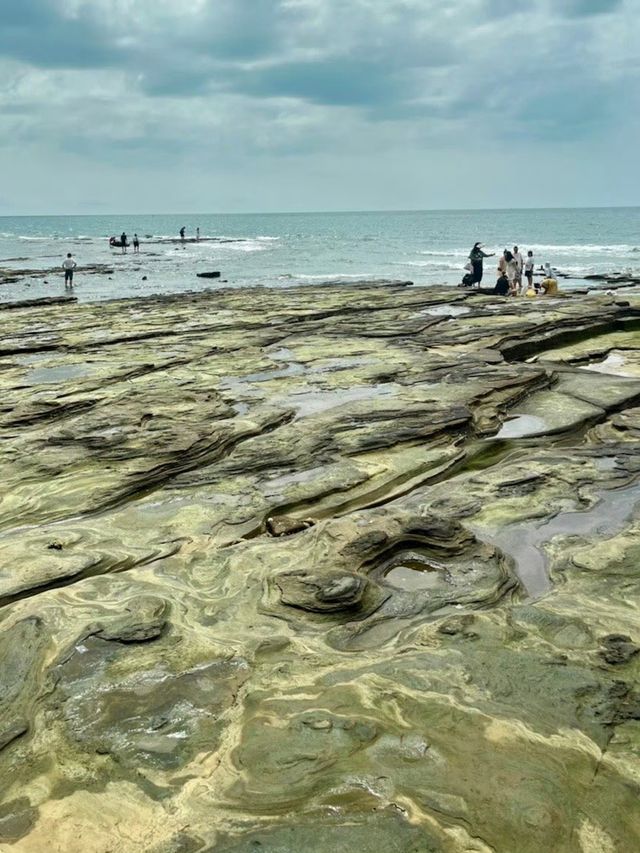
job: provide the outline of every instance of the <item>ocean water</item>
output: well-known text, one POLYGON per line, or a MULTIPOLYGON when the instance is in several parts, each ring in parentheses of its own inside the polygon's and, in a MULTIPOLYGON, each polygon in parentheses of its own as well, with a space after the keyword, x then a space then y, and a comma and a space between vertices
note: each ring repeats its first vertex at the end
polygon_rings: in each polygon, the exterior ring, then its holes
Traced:
MULTIPOLYGON (((278 214, 71 216, 0 217, 0 269, 51 270, 44 279, 35 275, 24 282, 1 285, 0 301, 57 295, 63 291, 61 263, 67 251, 73 252, 80 268, 76 274, 76 296, 85 301, 224 287, 271 286, 377 278, 411 280, 418 284, 455 284, 460 281, 470 248, 477 239, 485 243, 485 250, 498 252, 517 243, 523 253, 532 248, 537 264, 550 263, 555 269, 577 277, 576 281, 563 283, 563 287, 581 284, 580 277, 591 273, 640 272, 640 208, 305 213, 278 214), (136 231, 141 239, 140 255, 109 248, 108 239, 124 231, 131 237, 136 231), (107 275, 83 275, 82 266, 89 264, 107 264, 112 271, 107 275), (187 238, 194 238, 198 226, 202 242, 180 245, 178 231, 185 225, 187 238), (197 272, 220 270, 221 281, 197 278, 197 272)), ((492 258, 485 261, 485 282, 493 284, 495 264, 492 258)))

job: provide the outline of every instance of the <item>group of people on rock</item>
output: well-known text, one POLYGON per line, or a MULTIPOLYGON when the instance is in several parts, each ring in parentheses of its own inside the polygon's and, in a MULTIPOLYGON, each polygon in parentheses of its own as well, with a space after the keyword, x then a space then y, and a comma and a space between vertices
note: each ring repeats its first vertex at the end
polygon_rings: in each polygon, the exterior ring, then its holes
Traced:
POLYGON ((514 246, 512 251, 506 248, 498 260, 497 271, 497 280, 494 288, 490 290, 479 287, 483 278, 483 258, 494 257, 496 253, 486 253, 481 242, 476 242, 470 251, 468 264, 464 267, 467 271, 462 281, 462 286, 477 287, 480 292, 491 293, 503 296, 518 296, 535 297, 539 295, 554 296, 558 294, 558 283, 553 276, 549 263, 544 266, 544 279, 538 283, 533 281, 535 262, 533 252, 529 250, 525 258, 521 253, 518 246, 514 246), (523 274, 527 284, 523 287, 523 274))
MULTIPOLYGON (((179 231, 180 239, 183 244, 186 240, 186 230, 185 226, 182 226, 179 231)), ((200 242, 200 229, 198 226, 196 229, 196 237, 195 235, 196 242, 200 242)))
MULTIPOLYGON (((140 249, 140 241, 136 232, 130 244, 128 235, 123 231, 119 239, 113 236, 109 239, 109 245, 111 248, 120 247, 123 254, 127 252, 127 248, 132 244, 134 253, 139 253, 140 249)), ((184 225, 179 229, 180 240, 183 245, 186 241, 186 229, 184 225)), ((200 242, 200 229, 199 226, 196 230, 196 241, 200 242)))
MULTIPOLYGON (((109 244, 111 248, 120 246, 123 254, 126 253, 127 249, 130 244, 127 234, 123 231, 118 241, 115 237, 110 237, 109 244)), ((134 253, 139 253, 140 249, 140 241, 136 232, 133 236, 131 244, 133 247, 134 253)))

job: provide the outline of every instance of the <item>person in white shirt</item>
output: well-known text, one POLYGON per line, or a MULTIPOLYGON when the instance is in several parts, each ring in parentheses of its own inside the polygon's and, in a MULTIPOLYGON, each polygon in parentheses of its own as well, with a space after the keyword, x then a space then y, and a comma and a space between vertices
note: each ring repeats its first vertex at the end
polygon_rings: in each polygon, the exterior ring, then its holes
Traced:
POLYGON ((73 288, 73 274, 78 264, 69 252, 61 265, 65 272, 65 289, 69 288, 73 288))
POLYGON ((524 268, 524 272, 526 277, 528 281, 528 288, 533 288, 533 274, 535 262, 534 257, 532 250, 529 250, 525 261, 524 268))
POLYGON ((509 284, 509 296, 516 296, 518 293, 517 283, 518 267, 517 262, 511 252, 505 249, 504 257, 506 268, 506 274, 509 284))
POLYGON ((517 289, 518 294, 520 294, 522 285, 522 275, 524 263, 522 255, 520 254, 518 246, 513 246, 513 256, 516 262, 517 267, 516 274, 515 282, 517 289))

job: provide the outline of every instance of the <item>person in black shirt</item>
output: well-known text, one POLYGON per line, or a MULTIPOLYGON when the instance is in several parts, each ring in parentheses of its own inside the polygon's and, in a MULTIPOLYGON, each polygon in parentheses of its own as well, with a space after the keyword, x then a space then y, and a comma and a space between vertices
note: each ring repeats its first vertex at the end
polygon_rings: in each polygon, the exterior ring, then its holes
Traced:
POLYGON ((510 284, 508 279, 505 273, 502 273, 498 279, 495 286, 494 292, 498 295, 504 296, 508 296, 510 291, 510 284))
POLYGON ((469 255, 469 259, 472 267, 471 272, 473 276, 475 284, 479 285, 483 277, 483 258, 493 256, 493 254, 485 253, 482 248, 482 243, 476 241, 469 255))

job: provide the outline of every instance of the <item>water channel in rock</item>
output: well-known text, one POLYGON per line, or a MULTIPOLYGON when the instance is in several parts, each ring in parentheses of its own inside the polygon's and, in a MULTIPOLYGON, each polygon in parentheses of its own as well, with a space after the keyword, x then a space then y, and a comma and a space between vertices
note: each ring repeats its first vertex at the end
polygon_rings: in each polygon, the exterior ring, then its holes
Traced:
POLYGON ((498 548, 514 561, 517 575, 530 598, 535 599, 545 594, 551 587, 544 546, 557 536, 609 537, 618 533, 633 514, 640 499, 640 482, 635 482, 627 486, 598 492, 598 501, 587 510, 575 510, 560 513, 547 522, 540 524, 530 521, 511 524, 501 530, 497 530, 474 524, 468 526, 480 538, 498 548))

